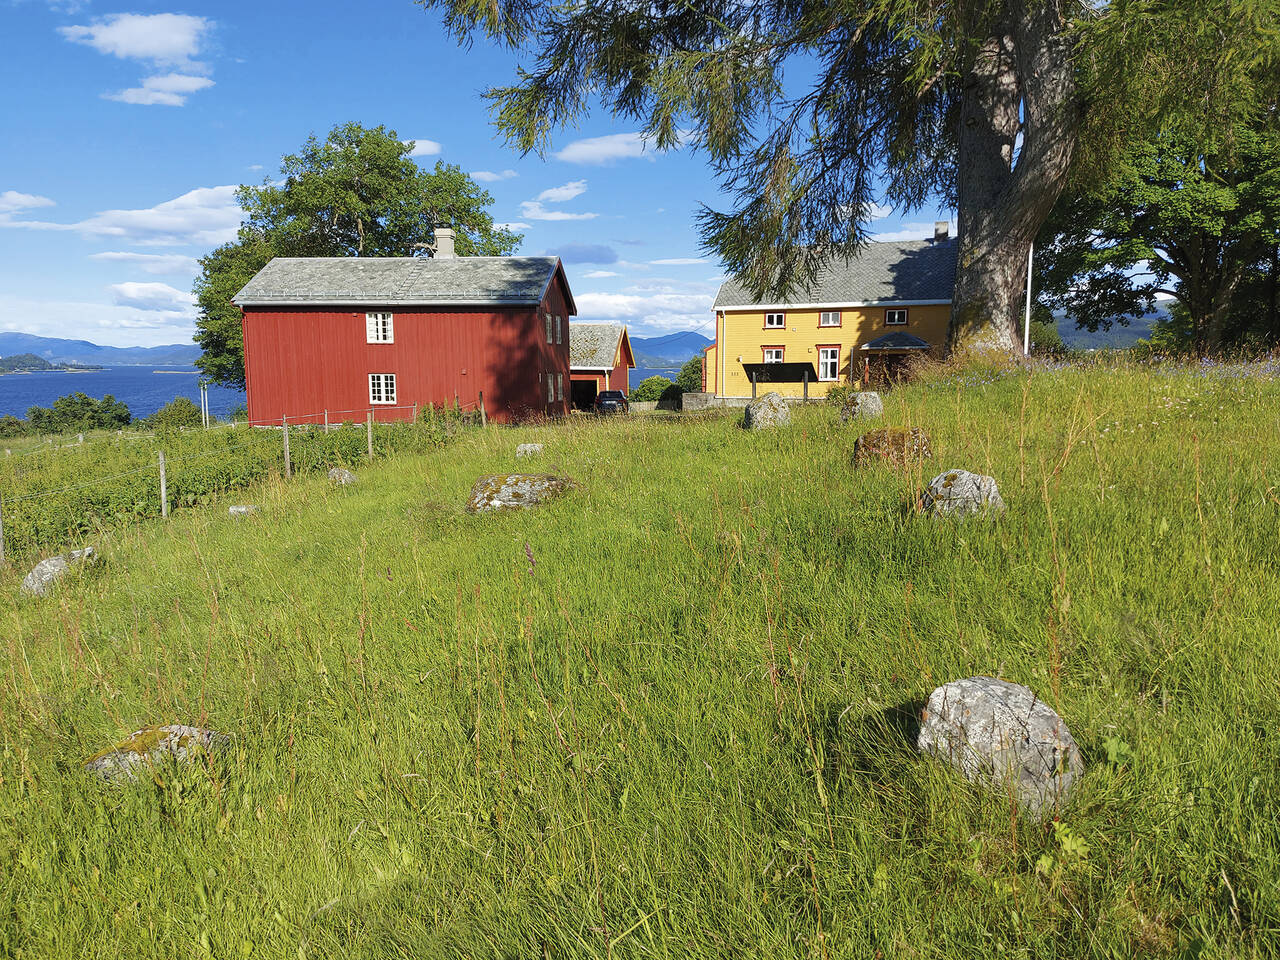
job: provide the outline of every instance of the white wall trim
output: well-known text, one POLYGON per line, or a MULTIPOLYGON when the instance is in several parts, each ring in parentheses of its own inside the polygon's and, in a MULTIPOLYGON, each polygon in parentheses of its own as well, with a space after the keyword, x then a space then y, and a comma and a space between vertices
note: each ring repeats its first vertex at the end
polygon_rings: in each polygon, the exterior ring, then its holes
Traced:
POLYGON ((827 310, 854 309, 870 307, 899 307, 949 305, 953 302, 949 299, 944 300, 874 301, 831 303, 767 304, 724 305, 714 308, 718 311, 782 312, 800 310, 827 310))

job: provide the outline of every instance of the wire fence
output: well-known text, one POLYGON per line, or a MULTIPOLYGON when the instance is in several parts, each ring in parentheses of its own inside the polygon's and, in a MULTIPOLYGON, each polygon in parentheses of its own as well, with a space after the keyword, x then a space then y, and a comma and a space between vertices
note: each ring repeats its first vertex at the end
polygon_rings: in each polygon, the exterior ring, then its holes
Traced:
POLYGON ((167 517, 171 509, 208 504, 218 494, 242 488, 267 477, 356 465, 395 452, 421 452, 444 443, 466 425, 488 424, 482 400, 445 409, 393 404, 255 421, 243 420, 184 430, 161 430, 127 440, 153 440, 151 447, 126 443, 123 433, 99 442, 68 445, 88 456, 67 455, 67 446, 50 446, 6 458, 0 465, 0 562, 61 548, 110 526, 153 517, 167 517), (90 464, 105 472, 85 479, 90 464))

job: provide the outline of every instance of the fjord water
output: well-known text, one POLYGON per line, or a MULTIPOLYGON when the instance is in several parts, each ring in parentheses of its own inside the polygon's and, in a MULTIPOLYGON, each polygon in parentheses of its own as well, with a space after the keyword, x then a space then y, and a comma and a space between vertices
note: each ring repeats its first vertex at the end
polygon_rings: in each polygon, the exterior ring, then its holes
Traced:
MULTIPOLYGON (((177 397, 186 397, 199 404, 198 371, 193 366, 176 365, 172 366, 117 366, 82 372, 54 371, 0 375, 0 415, 24 417, 31 406, 49 407, 59 397, 81 391, 97 400, 108 393, 127 404, 134 418, 148 416, 177 397)), ((211 414, 224 419, 234 407, 245 402, 245 392, 211 386, 208 391, 211 414)))

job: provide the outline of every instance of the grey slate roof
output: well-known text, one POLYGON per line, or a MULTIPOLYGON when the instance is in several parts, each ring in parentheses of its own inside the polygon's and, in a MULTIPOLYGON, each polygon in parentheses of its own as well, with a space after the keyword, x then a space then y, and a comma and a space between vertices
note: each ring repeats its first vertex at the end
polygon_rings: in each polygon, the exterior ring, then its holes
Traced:
POLYGON ((612 369, 624 329, 621 325, 592 323, 571 323, 569 327, 570 349, 570 369, 612 369))
MULTIPOLYGON (((953 293, 958 246, 955 238, 944 241, 871 242, 867 244, 857 256, 846 262, 837 260, 827 264, 810 290, 796 290, 779 305, 894 302, 950 301, 953 293)), ((759 302, 732 278, 722 284, 714 303, 715 308, 752 305, 759 302)))
MULTIPOLYGON (((331 304, 336 305, 535 305, 541 302, 560 262, 553 257, 359 258, 274 258, 231 299, 239 305, 331 304)), ((570 295, 569 312, 576 312, 570 295)))
POLYGON ((932 346, 926 341, 918 337, 903 331, 893 331, 872 340, 861 347, 862 350, 928 349, 932 346))

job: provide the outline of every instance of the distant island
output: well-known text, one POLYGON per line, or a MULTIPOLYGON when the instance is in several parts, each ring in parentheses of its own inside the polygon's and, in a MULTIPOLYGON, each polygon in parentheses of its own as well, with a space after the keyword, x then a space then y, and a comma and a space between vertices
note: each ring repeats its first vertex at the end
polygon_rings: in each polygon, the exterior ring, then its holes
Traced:
POLYGON ((95 344, 88 341, 46 337, 16 332, 0 332, 0 356, 9 357, 16 355, 29 354, 52 364, 55 369, 100 367, 107 366, 192 364, 201 354, 200 348, 193 343, 167 345, 152 347, 114 347, 95 344))
POLYGON ((18 373, 42 372, 59 370, 64 371, 89 371, 100 370, 101 366, 68 362, 58 363, 52 363, 43 358, 31 353, 23 353, 0 358, 0 375, 18 373))

